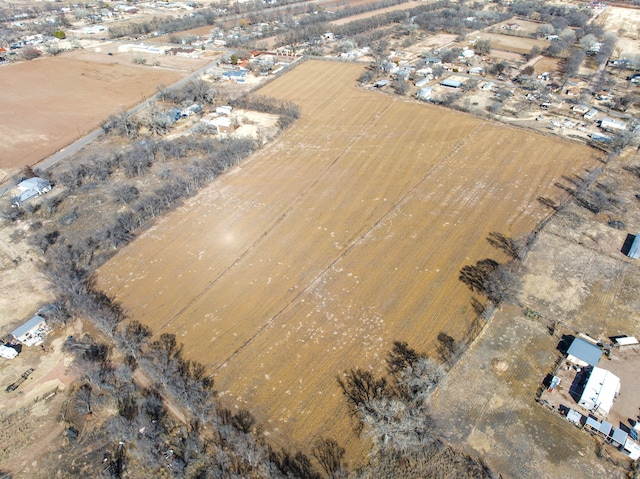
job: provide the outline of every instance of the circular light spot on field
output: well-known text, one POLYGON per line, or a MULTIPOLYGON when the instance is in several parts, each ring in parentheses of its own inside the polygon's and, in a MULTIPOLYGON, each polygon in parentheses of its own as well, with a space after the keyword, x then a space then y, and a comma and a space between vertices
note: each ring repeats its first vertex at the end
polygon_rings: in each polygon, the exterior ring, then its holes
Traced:
POLYGON ((503 360, 497 359, 499 358, 494 358, 492 361, 492 367, 498 371, 503 372, 507 370, 509 366, 507 362, 503 360))

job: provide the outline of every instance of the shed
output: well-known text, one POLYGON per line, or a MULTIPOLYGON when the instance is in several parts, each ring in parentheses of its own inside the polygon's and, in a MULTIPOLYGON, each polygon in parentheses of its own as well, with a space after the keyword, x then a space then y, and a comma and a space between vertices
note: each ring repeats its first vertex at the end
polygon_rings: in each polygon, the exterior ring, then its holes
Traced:
POLYGON ((597 346, 589 342, 582 338, 574 338, 574 339, 567 351, 567 361, 582 367, 589 366, 596 366, 599 362, 603 351, 597 346))
POLYGON ((567 420, 575 424, 576 425, 580 426, 582 421, 583 415, 576 411, 572 409, 569 409, 566 416, 567 420))
POLYGON ((225 106, 220 106, 216 107, 216 114, 223 115, 230 115, 232 111, 232 107, 231 106, 223 105, 225 106))
POLYGON ((590 136, 593 141, 597 141, 605 143, 609 143, 613 140, 612 139, 611 137, 603 134, 596 133, 592 133, 590 136))
POLYGON ((439 84, 442 86, 453 88, 459 88, 463 86, 463 82, 459 80, 449 79, 445 79, 439 84))
POLYGON ((39 345, 43 340, 42 333, 46 326, 46 322, 43 317, 36 315, 16 329, 11 334, 14 338, 21 343, 27 346, 39 345))
POLYGON ((425 77, 415 82, 415 86, 419 88, 421 88, 428 84, 430 80, 430 78, 429 77, 425 77))
POLYGON ((586 384, 579 402, 579 405, 597 415, 606 416, 610 411, 614 401, 620 390, 620 379, 612 373, 604 369, 595 367, 592 371, 586 384))
POLYGON ((632 440, 628 436, 622 450, 634 461, 640 458, 640 445, 632 440))
POLYGON ((585 113, 583 117, 588 120, 590 120, 596 116, 598 112, 596 109, 592 109, 585 113))
POLYGON ((640 234, 636 235, 628 234, 624 244, 623 245, 621 252, 631 258, 636 259, 640 258, 640 234))
POLYGON ((431 99, 431 96, 433 92, 433 88, 431 87, 424 87, 426 88, 421 88, 418 92, 417 91, 416 98, 420 100, 427 101, 431 99))
POLYGON ((637 345, 640 343, 639 342, 635 337, 631 336, 621 336, 613 338, 616 346, 628 346, 637 345))
POLYGON ((615 428, 611 434, 610 441, 615 447, 619 448, 623 447, 626 442, 628 435, 625 431, 620 428, 615 428))
POLYGON ((18 353, 15 348, 8 347, 4 345, 0 345, 0 358, 10 359, 15 358, 18 354, 18 353))

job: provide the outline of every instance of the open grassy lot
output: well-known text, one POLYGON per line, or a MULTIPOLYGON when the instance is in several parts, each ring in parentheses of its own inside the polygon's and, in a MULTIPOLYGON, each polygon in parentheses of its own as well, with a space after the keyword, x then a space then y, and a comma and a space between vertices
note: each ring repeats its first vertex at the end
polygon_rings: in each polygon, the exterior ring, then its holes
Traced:
POLYGON ((138 319, 150 325, 156 333, 173 332, 185 343, 187 355, 207 364, 216 375, 217 387, 227 404, 252 408, 272 438, 303 448, 317 435, 334 436, 353 450, 359 443, 350 431, 345 405, 334 378, 344 369, 357 366, 379 370, 393 339, 404 340, 419 350, 430 350, 440 330, 461 339, 475 317, 469 291, 458 279, 459 268, 488 256, 503 259, 484 239, 491 230, 515 237, 528 231, 549 212, 536 201, 537 196, 558 198, 563 191, 553 186, 554 180, 597 164, 591 149, 431 106, 355 87, 362 66, 333 62, 308 61, 259 91, 263 94, 299 103, 303 117, 276 141, 173 212, 116 255, 99 273, 99 282, 138 319))
POLYGON ((59 56, 36 59, 32 61, 9 64, 1 66, 0 83, 0 100, 5 112, 11 112, 0 125, 0 168, 12 172, 28 164, 32 165, 62 148, 82 135, 97 127, 101 121, 121 107, 129 107, 154 94, 158 84, 169 85, 181 78, 184 73, 138 66, 113 63, 90 62, 59 56))
POLYGON ((490 41, 492 49, 501 50, 515 53, 524 54, 529 53, 534 46, 538 46, 541 50, 548 46, 549 42, 543 39, 535 39, 524 37, 494 33, 482 32, 479 36, 481 39, 490 41))

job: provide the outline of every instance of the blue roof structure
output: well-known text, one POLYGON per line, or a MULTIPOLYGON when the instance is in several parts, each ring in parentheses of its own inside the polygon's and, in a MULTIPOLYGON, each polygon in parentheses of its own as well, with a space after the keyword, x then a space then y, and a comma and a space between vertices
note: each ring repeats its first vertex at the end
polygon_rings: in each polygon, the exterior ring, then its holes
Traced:
POLYGON ((567 355, 576 357, 578 359, 592 366, 596 366, 600 360, 602 353, 601 349, 595 345, 581 338, 575 338, 567 351, 567 355))

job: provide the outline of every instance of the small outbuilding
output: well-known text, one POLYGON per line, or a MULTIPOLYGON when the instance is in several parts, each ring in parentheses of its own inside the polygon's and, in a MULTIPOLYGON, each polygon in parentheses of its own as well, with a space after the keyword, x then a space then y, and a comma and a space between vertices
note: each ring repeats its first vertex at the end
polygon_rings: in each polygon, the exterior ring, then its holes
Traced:
POLYGON ((4 345, 0 345, 0 358, 9 359, 15 358, 18 354, 18 353, 15 348, 8 347, 4 345))
POLYGON ((595 414, 603 417, 607 416, 612 406, 615 399, 619 394, 620 390, 620 379, 612 373, 601 368, 594 367, 585 386, 584 390, 579 401, 579 405, 595 414))
POLYGON ((623 452, 634 461, 640 459, 640 445, 631 439, 632 438, 627 437, 623 448, 623 452))
POLYGON ((580 367, 593 366, 595 367, 599 362, 602 355, 602 350, 594 344, 582 338, 574 338, 574 339, 567 351, 567 361, 580 367))
POLYGON ((621 252, 631 258, 636 259, 640 258, 640 235, 628 234, 622 248, 621 252))
POLYGON ((612 338, 614 342, 614 345, 618 347, 633 346, 640 344, 640 343, 636 338, 632 336, 628 336, 624 335, 625 336, 619 336, 612 338))
POLYGON ((19 327, 14 330, 11 334, 14 339, 27 346, 32 346, 41 344, 43 340, 43 336, 46 329, 46 322, 44 318, 38 315, 36 315, 19 327))
POLYGON ((567 420, 573 423, 578 426, 581 426, 584 416, 578 412, 572 409, 569 409, 566 416, 567 420))
POLYGON ((431 98, 433 92, 433 88, 431 87, 424 87, 419 90, 416 95, 416 98, 423 101, 429 101, 431 98))

